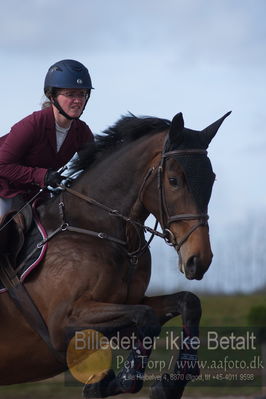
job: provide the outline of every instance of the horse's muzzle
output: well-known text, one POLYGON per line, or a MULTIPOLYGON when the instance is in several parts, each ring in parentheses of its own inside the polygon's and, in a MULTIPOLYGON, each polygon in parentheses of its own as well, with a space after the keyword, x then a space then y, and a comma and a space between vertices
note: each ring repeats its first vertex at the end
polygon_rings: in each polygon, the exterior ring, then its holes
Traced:
POLYGON ((204 265, 201 260, 198 256, 192 255, 186 262, 182 262, 182 259, 180 255, 179 258, 179 267, 181 272, 184 273, 187 279, 192 280, 196 279, 197 280, 201 280, 208 269, 208 268, 211 262, 210 261, 208 265, 204 265))

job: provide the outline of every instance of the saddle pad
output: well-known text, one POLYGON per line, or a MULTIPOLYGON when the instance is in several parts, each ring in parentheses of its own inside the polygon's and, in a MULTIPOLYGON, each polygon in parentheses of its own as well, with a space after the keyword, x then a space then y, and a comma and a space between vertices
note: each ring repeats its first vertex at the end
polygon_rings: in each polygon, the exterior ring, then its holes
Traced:
MULTIPOLYGON (((19 269, 17 275, 22 283, 26 278, 40 263, 43 259, 47 249, 47 243, 46 243, 38 249, 37 244, 44 239, 48 237, 43 226, 41 225, 34 207, 33 208, 33 218, 32 223, 30 228, 26 234, 24 244, 17 258, 16 267, 17 269, 25 260, 25 264, 19 269), (36 247, 37 249, 32 255, 29 259, 26 259, 29 255, 36 247)), ((0 294, 7 291, 7 290, 0 280, 0 294)))

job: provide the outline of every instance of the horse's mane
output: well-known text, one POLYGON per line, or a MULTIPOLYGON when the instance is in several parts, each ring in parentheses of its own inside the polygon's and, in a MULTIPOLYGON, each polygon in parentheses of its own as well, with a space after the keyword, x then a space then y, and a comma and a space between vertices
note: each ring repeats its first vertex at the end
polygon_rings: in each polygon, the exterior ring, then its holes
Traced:
POLYGON ((75 172, 76 171, 85 170, 95 162, 101 160, 108 153, 127 143, 135 141, 145 135, 158 133, 159 132, 168 129, 170 125, 170 120, 147 116, 139 117, 132 114, 123 116, 112 126, 103 131, 103 133, 96 135, 94 142, 86 145, 79 153, 79 157, 72 162, 71 166, 71 170, 75 172))

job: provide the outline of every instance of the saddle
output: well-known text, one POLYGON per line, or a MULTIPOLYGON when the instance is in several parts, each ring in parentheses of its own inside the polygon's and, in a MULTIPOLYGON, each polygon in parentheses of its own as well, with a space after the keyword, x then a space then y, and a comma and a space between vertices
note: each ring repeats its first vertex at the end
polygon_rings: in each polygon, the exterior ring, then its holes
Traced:
POLYGON ((47 326, 38 308, 35 304, 21 280, 21 273, 17 273, 16 269, 16 265, 21 251, 23 251, 24 243, 27 246, 28 237, 32 234, 31 231, 26 236, 27 230, 35 229, 34 228, 32 209, 30 206, 23 210, 23 214, 16 211, 12 211, 5 215, 0 222, 0 273, 1 287, 0 291, 3 292, 8 291, 10 297, 34 331, 38 333, 39 335, 47 345, 58 361, 65 364, 65 360, 63 356, 55 350, 52 344, 47 326))
POLYGON ((23 246, 25 239, 25 234, 29 229, 31 225, 32 221, 32 209, 30 205, 27 205, 20 214, 16 210, 9 212, 0 219, 0 265, 3 256, 6 257, 6 255, 14 268, 15 266, 17 257, 23 246))
POLYGON ((26 225, 24 217, 22 214, 16 214, 16 211, 12 211, 5 215, 2 219, 0 225, 0 263, 3 264, 2 258, 8 257, 10 263, 15 267, 17 257, 23 245, 25 240, 24 233, 26 230, 26 225))

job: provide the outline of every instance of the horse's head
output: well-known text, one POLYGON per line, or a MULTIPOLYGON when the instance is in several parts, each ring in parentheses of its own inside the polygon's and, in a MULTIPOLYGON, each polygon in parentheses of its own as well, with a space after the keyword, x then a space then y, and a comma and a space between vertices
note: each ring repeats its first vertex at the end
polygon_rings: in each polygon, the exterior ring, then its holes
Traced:
POLYGON ((221 118, 202 131, 195 131, 185 128, 181 112, 173 118, 169 132, 166 136, 161 158, 157 171, 157 179, 151 180, 143 194, 143 203, 147 209, 152 209, 152 213, 159 219, 162 228, 168 240, 175 248, 179 254, 179 267, 188 279, 201 279, 211 263, 213 254, 210 246, 207 210, 215 177, 206 149, 225 118, 231 113, 229 112, 221 118), (156 195, 158 200, 154 201, 156 195), (159 191, 159 195, 154 192, 159 191))

